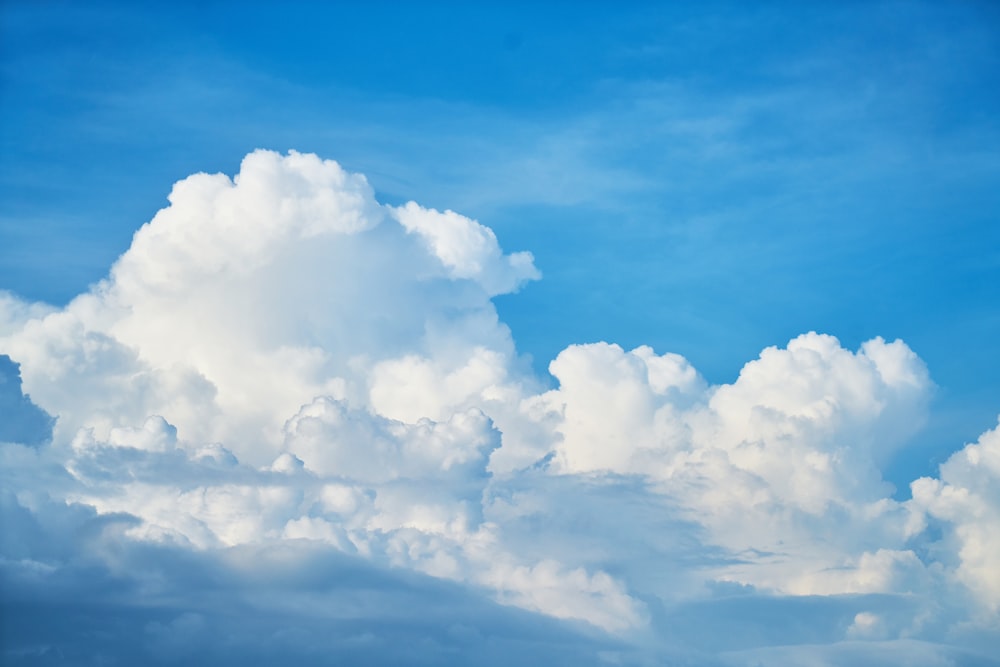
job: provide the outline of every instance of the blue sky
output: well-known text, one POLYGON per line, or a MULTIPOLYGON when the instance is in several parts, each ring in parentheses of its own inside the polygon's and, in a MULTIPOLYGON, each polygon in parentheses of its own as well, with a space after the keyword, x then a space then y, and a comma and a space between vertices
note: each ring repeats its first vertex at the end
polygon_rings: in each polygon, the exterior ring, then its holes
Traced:
MULTIPOLYGON (((735 383, 744 364, 808 331, 830 334, 849 352, 874 338, 902 339, 930 372, 908 424, 878 467, 897 502, 911 499, 910 481, 939 475, 938 465, 996 425, 1000 393, 1000 12, 989 2, 759 3, 416 4, 174 3, 151 8, 124 3, 10 3, 0 8, 0 289, 10 291, 9 312, 25 313, 33 301, 61 309, 99 280, 131 245, 134 232, 165 206, 173 184, 197 172, 235 174, 252 150, 312 152, 366 178, 378 202, 453 210, 492 229, 505 252, 530 251, 542 279, 518 273, 518 289, 488 290, 489 305, 457 292, 405 292, 444 321, 473 302, 508 326, 517 355, 528 357, 535 394, 561 386, 568 397, 572 375, 547 372, 558 356, 567 369, 585 361, 559 354, 569 346, 601 341, 683 355, 711 387, 735 383)), ((31 351, 22 315, 7 315, 3 353, 17 363, 34 405, 13 389, 19 375, 6 371, 3 405, 10 423, 46 426, 42 408, 58 420, 53 447, 73 439, 67 427, 108 428, 139 428, 153 408, 85 418, 86 409, 44 389, 44 354, 31 351)), ((390 275, 354 300, 389 304, 381 322, 410 332, 407 303, 380 290, 408 284, 390 275)), ((142 324, 121 322, 101 330, 154 366, 170 355, 139 334, 142 324)), ((391 253, 410 246, 386 231, 381 252, 362 242, 353 250, 391 274, 391 253)), ((507 355, 501 335, 483 324, 463 324, 460 335, 507 355)), ((365 408, 381 419, 408 416, 373 394, 365 408)), ((654 586, 637 574, 623 575, 651 610, 654 586)), ((475 593, 482 624, 492 624, 497 595, 475 593)), ((325 332, 302 295, 303 313, 280 313, 325 332)), ((413 352, 401 344, 391 349, 363 347, 370 359, 413 352)), ((149 268, 159 254, 133 245, 135 266, 149 268)), ((579 473, 582 459, 555 447, 555 460, 579 473)), ((249 466, 260 450, 221 442, 249 466)), ((368 386, 401 369, 390 364, 373 369, 368 386)), ((407 236, 432 233, 416 218, 404 224, 407 236)), ((164 414, 186 440, 198 429, 164 414)), ((226 382, 194 364, 224 398, 226 382)), ((112 320, 80 315, 84 332, 112 320)), ((482 284, 514 278, 496 266, 482 284)), ((279 286, 296 284, 288 274, 266 274, 279 286)), ((514 607, 545 611, 549 606, 515 601, 514 607)), ((151 299, 180 322, 187 315, 151 299)), ((33 447, 36 438, 0 434, 33 447)), ((651 615, 653 628, 676 611, 651 615)), ((609 469, 626 476, 633 470, 617 463, 609 469)), ((850 427, 838 437, 865 439, 850 427)), ((445 262, 455 280, 469 277, 445 262)), ((325 341, 353 341, 348 331, 325 341)), ((736 547, 717 538, 711 548, 736 547)))

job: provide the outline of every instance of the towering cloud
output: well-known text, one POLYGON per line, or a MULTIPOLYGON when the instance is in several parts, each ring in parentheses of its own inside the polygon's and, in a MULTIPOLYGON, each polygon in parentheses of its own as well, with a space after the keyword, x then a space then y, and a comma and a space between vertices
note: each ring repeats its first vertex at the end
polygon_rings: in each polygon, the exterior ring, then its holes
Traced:
POLYGON ((246 157, 237 176, 198 174, 176 183, 165 208, 139 230, 106 279, 61 309, 0 298, 0 353, 10 356, 3 377, 3 575, 6 607, 34 604, 52 619, 27 636, 8 634, 6 659, 28 663, 53 651, 78 656, 118 650, 117 660, 216 658, 226 641, 232 656, 296 654, 307 664, 321 653, 370 662, 398 662, 393 644, 420 638, 419 662, 474 661, 494 648, 510 659, 637 662, 667 658, 701 664, 762 662, 836 664, 906 652, 916 664, 983 659, 979 649, 998 639, 1000 498, 995 492, 1000 441, 993 430, 952 457, 937 479, 916 480, 912 500, 896 501, 880 469, 924 421, 932 383, 923 362, 901 341, 870 340, 852 352, 832 337, 809 332, 748 362, 734 383, 712 387, 682 356, 601 343, 569 346, 550 364, 555 389, 529 373, 490 299, 541 277, 529 253, 504 254, 492 229, 454 212, 380 205, 364 178, 313 155, 257 151, 246 157), (133 638, 116 649, 89 644, 69 627, 94 627, 96 614, 125 618, 141 599, 145 613, 119 625, 133 638), (234 629, 232 617, 258 628, 281 627, 266 638, 234 629), (443 613, 436 598, 451 600, 469 614, 443 613), (105 611, 73 606, 82 597, 105 611), (202 597, 207 580, 217 603, 202 597))

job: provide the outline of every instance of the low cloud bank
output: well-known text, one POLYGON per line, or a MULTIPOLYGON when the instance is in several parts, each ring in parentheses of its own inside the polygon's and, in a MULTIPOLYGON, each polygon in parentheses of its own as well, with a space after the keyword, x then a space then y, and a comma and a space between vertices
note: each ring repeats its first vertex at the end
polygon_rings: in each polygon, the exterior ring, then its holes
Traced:
POLYGON ((569 346, 549 365, 556 389, 532 375, 490 300, 540 277, 529 252, 505 254, 491 229, 456 212, 380 205, 363 177, 313 155, 257 151, 246 157, 237 176, 197 174, 175 184, 167 207, 141 228, 105 280, 61 310, 0 296, 0 396, 2 412, 4 659, 12 664, 86 664, 104 659, 266 663, 277 655, 296 655, 304 665, 334 656, 377 664, 509 664, 510 660, 575 664, 644 664, 653 659, 695 664, 985 664, 1000 635, 1000 430, 991 430, 942 464, 940 476, 913 481, 911 499, 897 502, 879 470, 924 422, 932 383, 925 365, 905 343, 875 338, 851 352, 831 336, 809 333, 761 352, 731 384, 710 386, 684 357, 602 343, 569 346))

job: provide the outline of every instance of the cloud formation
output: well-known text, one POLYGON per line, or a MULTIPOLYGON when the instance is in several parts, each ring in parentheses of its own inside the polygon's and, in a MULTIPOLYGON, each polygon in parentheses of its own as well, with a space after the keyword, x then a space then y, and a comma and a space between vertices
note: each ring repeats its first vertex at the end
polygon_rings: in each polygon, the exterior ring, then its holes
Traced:
POLYGON ((0 354, 8 355, 2 436, 4 605, 50 619, 46 629, 18 619, 4 627, 6 658, 15 664, 83 662, 105 654, 123 660, 266 656, 295 654, 307 665, 323 654, 376 663, 398 662, 400 641, 415 647, 411 662, 434 664, 513 660, 633 664, 665 659, 696 664, 882 664, 904 653, 916 664, 992 664, 985 649, 1000 636, 1000 547, 999 436, 991 430, 942 465, 940 478, 916 480, 909 500, 896 500, 880 469, 923 423, 933 385, 925 365, 905 343, 874 338, 852 352, 831 336, 808 332, 749 361, 732 384, 710 385, 684 357, 602 343, 568 346, 549 366, 555 387, 532 375, 490 300, 540 277, 529 252, 505 254, 491 229, 456 212, 379 204, 365 179, 315 155, 256 151, 245 158, 237 176, 197 174, 175 184, 167 207, 141 228, 105 280, 61 309, 0 297, 0 354), (131 639, 115 648, 70 630, 94 628, 99 614, 131 639))

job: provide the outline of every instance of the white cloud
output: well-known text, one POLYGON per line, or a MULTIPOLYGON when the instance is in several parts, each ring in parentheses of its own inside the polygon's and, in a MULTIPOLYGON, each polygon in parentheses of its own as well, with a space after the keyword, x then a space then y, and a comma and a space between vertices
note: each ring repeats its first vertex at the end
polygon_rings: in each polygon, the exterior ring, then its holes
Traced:
MULTIPOLYGON (((941 478, 916 480, 911 501, 895 501, 880 469, 923 422, 933 386, 923 362, 901 341, 870 340, 851 352, 834 337, 808 332, 746 364, 733 384, 711 386, 682 356, 601 343, 567 346, 549 366, 558 386, 549 390, 527 371, 490 299, 540 276, 528 253, 503 254, 492 230, 455 212, 379 205, 364 178, 311 155, 258 151, 246 157, 237 176, 197 174, 176 184, 168 206, 143 227, 105 280, 61 310, 0 297, 0 352, 19 362, 25 394, 57 420, 51 446, 1 445, 4 489, 3 577, 28 591, 45 591, 44 576, 78 577, 86 564, 139 590, 194 597, 197 587, 181 575, 185 561, 237 579, 281 571, 293 581, 315 552, 374 577, 428 576, 555 620, 618 647, 601 655, 623 661, 694 655, 699 664, 768 656, 792 664, 805 654, 820 665, 859 652, 873 657, 905 638, 934 641, 961 636, 977 647, 996 638, 1000 523, 1000 436, 993 430, 942 465, 941 478), (769 605, 788 626, 786 642, 823 646, 792 651, 760 648, 769 618, 752 613, 769 605), (683 616, 717 618, 689 636, 669 630, 683 616), (723 657, 708 636, 726 631, 734 623, 723 657), (135 554, 145 549, 160 559, 148 572, 135 554), (817 601, 800 624, 797 599, 817 601), (73 538, 85 527, 95 539, 73 538)), ((166 656, 184 641, 204 642, 220 619, 211 609, 195 603, 142 622, 143 650, 166 656)), ((266 593, 264 607, 294 608, 308 596, 291 583, 266 593)), ((366 618, 388 618, 398 600, 375 597, 366 618)), ((312 599, 306 613, 322 619, 327 601, 312 599)), ((368 645, 365 632, 354 634, 350 646, 368 645)), ((31 405, 22 393, 10 404, 31 405)))
POLYGON ((884 620, 877 614, 865 611, 855 615, 854 620, 847 632, 848 637, 865 639, 876 638, 882 638, 885 634, 884 620))
MULTIPOLYGON (((389 359, 442 357, 449 365, 462 366, 483 347, 503 356, 514 354, 508 331, 497 320, 490 298, 537 274, 528 255, 503 256, 491 231, 462 217, 457 233, 482 241, 472 248, 479 270, 452 275, 454 256, 467 248, 461 243, 441 257, 397 222, 395 212, 378 204, 365 180, 315 156, 258 151, 247 156, 237 176, 197 174, 177 183, 170 196, 171 203, 138 231, 129 250, 116 262, 108 279, 61 311, 32 319, 3 339, 3 347, 24 364, 25 388, 40 405, 59 415, 57 437, 67 442, 80 427, 94 427, 103 438, 111 428, 136 424, 150 414, 160 414, 191 439, 223 442, 256 465, 270 460, 284 421, 312 398, 323 394, 365 403, 370 366, 389 359), (499 265, 510 268, 497 286, 499 265), (488 287, 468 278, 485 276, 488 287)), ((8 304, 4 310, 23 318, 28 309, 8 304)), ((421 209, 408 208, 418 219, 421 209)))
POLYGON ((492 295, 508 293, 515 290, 528 280, 536 280, 541 277, 533 262, 533 256, 528 252, 521 252, 508 256, 503 255, 493 231, 475 221, 449 210, 442 213, 432 209, 424 209, 412 201, 403 206, 391 210, 406 230, 421 237, 446 268, 448 275, 453 278, 474 280, 492 295))
POLYGON ((932 519, 940 522, 943 531, 942 544, 938 545, 944 553, 957 556, 957 562, 952 563, 956 577, 968 586, 973 595, 995 613, 1000 609, 1000 426, 980 435, 977 442, 952 455, 941 467, 940 479, 922 478, 912 482, 913 504, 927 512, 932 519))
POLYGON ((364 482, 377 483, 400 479, 433 479, 454 474, 462 478, 483 474, 490 451, 500 444, 488 418, 477 409, 455 414, 445 423, 437 423, 425 418, 415 423, 398 422, 363 411, 350 409, 342 402, 326 398, 318 398, 304 407, 286 423, 285 448, 304 462, 306 469, 328 476, 336 476, 364 482))
POLYGON ((5 290, 0 289, 0 335, 6 336, 21 329, 28 320, 40 318, 57 310, 45 304, 37 303, 27 303, 5 290))
POLYGON ((706 530, 711 542, 741 555, 739 563, 720 569, 719 576, 780 591, 801 594, 892 590, 893 574, 874 575, 867 564, 881 561, 884 548, 905 554, 885 565, 908 563, 913 554, 903 548, 907 538, 922 527, 919 516, 887 498, 890 488, 881 478, 878 464, 916 429, 924 417, 931 384, 922 362, 901 342, 868 341, 856 354, 842 348, 836 338, 810 333, 792 340, 785 349, 770 348, 744 367, 735 383, 710 388, 684 359, 675 355, 656 356, 648 347, 627 352, 611 344, 573 346, 563 351, 549 368, 561 386, 539 398, 552 422, 554 449, 553 470, 562 474, 614 473, 643 476, 706 530), (844 530, 835 538, 830 532, 835 525, 844 530))
POLYGON ((499 591, 501 599, 560 618, 581 619, 611 631, 625 631, 643 624, 644 608, 629 596, 621 584, 602 571, 592 575, 580 567, 569 571, 555 561, 544 560, 531 567, 520 566, 514 567, 504 564, 494 567, 486 579, 499 591))

